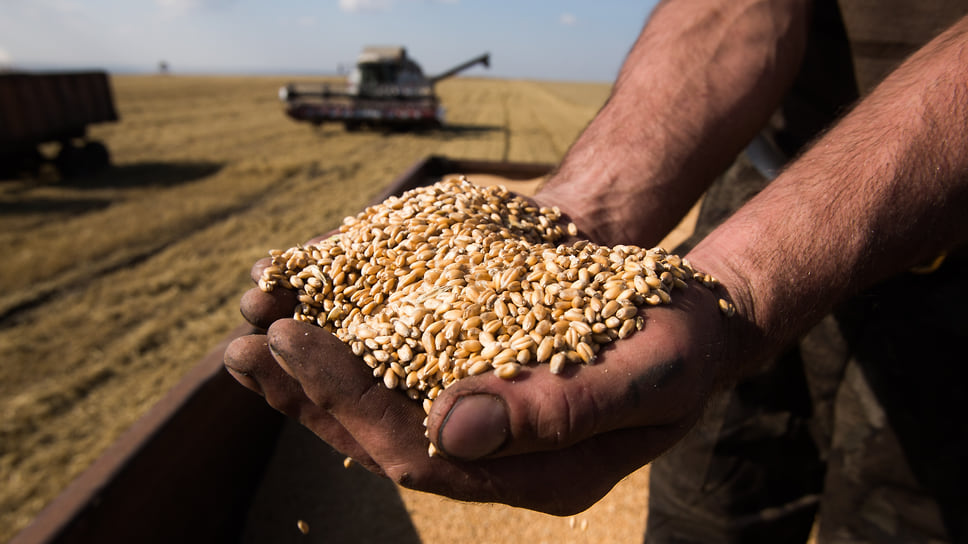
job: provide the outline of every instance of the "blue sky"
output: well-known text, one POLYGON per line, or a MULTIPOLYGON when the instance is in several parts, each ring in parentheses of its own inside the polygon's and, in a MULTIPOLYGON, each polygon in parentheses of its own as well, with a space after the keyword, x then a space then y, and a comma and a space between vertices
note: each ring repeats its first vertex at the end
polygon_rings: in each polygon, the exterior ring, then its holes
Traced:
POLYGON ((175 73, 335 73, 340 65, 351 65, 364 45, 405 45, 427 74, 435 74, 487 51, 491 53, 491 70, 475 67, 466 75, 575 81, 611 81, 656 0, 317 0, 0 0, 0 65, 24 69, 75 68, 99 67, 115 71, 153 71, 163 59, 175 73))

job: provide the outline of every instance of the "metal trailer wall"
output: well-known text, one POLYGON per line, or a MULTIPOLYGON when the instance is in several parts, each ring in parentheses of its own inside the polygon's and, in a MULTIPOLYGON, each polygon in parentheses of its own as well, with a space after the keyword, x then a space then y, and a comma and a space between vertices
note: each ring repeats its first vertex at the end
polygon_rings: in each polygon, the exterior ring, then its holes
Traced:
POLYGON ((45 142, 63 141, 84 136, 87 125, 94 123, 117 121, 118 117, 107 73, 100 71, 80 72, 16 73, 0 74, 0 150, 14 150, 32 147, 45 142))

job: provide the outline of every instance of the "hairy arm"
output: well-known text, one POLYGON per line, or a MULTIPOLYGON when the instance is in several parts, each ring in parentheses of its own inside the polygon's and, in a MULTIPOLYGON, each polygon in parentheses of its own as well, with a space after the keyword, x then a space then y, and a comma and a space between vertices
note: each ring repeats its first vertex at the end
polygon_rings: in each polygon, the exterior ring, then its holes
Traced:
POLYGON ((556 172, 535 197, 540 201, 557 205, 596 241, 610 244, 629 243, 650 247, 671 230, 716 176, 725 168, 771 115, 795 75, 804 49, 809 8, 807 0, 681 0, 660 2, 629 53, 607 103, 569 150, 556 172))
POLYGON ((910 58, 767 188, 697 246, 688 256, 697 267, 708 269, 728 286, 741 314, 753 325, 732 348, 736 362, 759 359, 793 338, 844 299, 862 289, 964 243, 968 237, 968 80, 968 21, 966 17, 910 58))

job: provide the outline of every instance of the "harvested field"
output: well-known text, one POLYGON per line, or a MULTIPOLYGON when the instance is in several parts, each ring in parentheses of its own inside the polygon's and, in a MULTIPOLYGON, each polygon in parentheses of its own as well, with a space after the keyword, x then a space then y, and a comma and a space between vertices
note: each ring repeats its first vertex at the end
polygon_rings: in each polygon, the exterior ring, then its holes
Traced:
MULTIPOLYGON (((354 213, 415 161, 431 154, 476 159, 555 163, 605 100, 609 85, 456 78, 437 87, 448 110, 448 128, 422 133, 345 132, 338 124, 314 128, 285 119, 275 91, 289 78, 256 77, 118 76, 112 80, 121 123, 95 127, 92 135, 108 144, 115 167, 92 178, 64 181, 45 171, 40 179, 0 180, 0 244, 7 249, 0 273, 0 473, 6 483, 0 490, 0 540, 6 541, 25 525, 239 322, 238 298, 249 287, 248 268, 270 248, 284 248, 335 226, 346 215, 354 213)), ((540 525, 572 532, 567 520, 518 511, 458 504, 399 490, 416 523, 432 509, 480 510, 455 514, 454 521, 484 513, 506 527, 515 523, 541 532, 540 525)), ((604 516, 628 509, 639 532, 644 521, 644 473, 634 475, 635 504, 606 502, 604 516)), ((575 541, 637 542, 642 532, 614 539, 615 518, 593 537, 594 521, 575 541)), ((454 540, 458 526, 418 527, 422 542, 454 540)))

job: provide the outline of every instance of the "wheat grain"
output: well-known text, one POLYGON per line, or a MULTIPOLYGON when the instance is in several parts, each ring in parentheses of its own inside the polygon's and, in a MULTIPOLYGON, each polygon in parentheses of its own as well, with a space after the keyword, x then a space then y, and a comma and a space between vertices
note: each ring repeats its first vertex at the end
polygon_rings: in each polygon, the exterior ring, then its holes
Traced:
MULTIPOLYGON (((298 290, 294 318, 320 325, 348 344, 355 355, 360 356, 387 388, 404 390, 411 398, 421 401, 426 413, 439 393, 460 379, 492 371, 504 380, 518 377, 526 365, 548 364, 552 373, 560 374, 568 364, 593 364, 602 345, 629 336, 643 327, 640 307, 671 303, 673 290, 685 288, 689 280, 713 290, 719 282, 661 248, 645 249, 628 245, 605 247, 584 240, 562 245, 564 238, 578 234, 573 224, 562 228, 560 210, 536 206, 501 187, 479 187, 460 177, 409 191, 345 219, 338 233, 311 246, 269 251, 272 263, 264 269, 258 284, 265 292, 280 287, 298 290)), ((718 306, 728 316, 736 310, 722 298, 718 306)))

